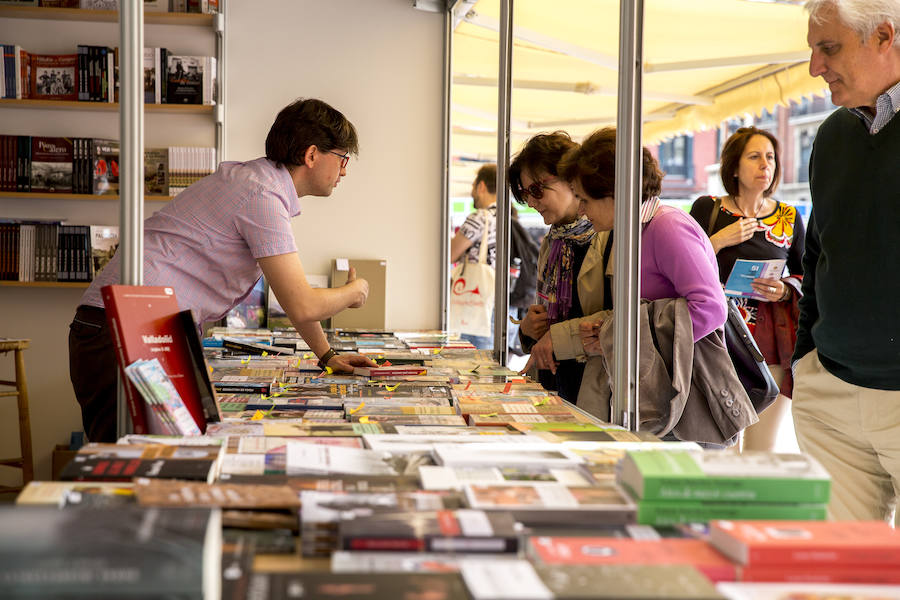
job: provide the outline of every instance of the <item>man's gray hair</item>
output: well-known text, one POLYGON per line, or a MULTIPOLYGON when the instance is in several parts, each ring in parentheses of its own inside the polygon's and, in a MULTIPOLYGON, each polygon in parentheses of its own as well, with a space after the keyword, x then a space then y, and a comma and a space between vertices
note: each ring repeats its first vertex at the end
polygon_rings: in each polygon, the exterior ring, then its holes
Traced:
MULTIPOLYGON (((835 9, 840 20, 860 36, 863 41, 873 34, 878 25, 884 22, 889 22, 894 25, 895 31, 900 32, 900 0, 807 0, 805 7, 814 23, 822 24, 822 12, 831 8, 835 9)), ((895 35, 894 46, 900 45, 900 35, 895 35)))

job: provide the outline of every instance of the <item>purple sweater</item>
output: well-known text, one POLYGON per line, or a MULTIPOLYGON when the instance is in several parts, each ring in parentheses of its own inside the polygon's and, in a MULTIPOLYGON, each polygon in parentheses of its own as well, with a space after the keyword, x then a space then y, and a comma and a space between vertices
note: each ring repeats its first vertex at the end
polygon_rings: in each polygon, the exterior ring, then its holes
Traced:
POLYGON ((719 279, 715 253, 707 236, 694 219, 686 212, 676 208, 662 205, 643 231, 641 250, 641 297, 648 300, 682 297, 686 298, 693 326, 693 337, 696 342, 724 324, 727 315, 725 297, 719 279))

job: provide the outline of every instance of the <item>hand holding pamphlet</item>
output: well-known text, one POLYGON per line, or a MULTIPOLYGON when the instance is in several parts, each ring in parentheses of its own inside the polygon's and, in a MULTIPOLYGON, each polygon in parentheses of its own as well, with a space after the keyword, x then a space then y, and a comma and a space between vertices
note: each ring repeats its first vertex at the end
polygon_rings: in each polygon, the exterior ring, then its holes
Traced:
POLYGON ((759 300, 767 299, 755 291, 751 284, 756 278, 775 279, 780 279, 786 263, 786 259, 757 260, 737 259, 731 272, 725 284, 724 293, 729 296, 749 298, 759 300))

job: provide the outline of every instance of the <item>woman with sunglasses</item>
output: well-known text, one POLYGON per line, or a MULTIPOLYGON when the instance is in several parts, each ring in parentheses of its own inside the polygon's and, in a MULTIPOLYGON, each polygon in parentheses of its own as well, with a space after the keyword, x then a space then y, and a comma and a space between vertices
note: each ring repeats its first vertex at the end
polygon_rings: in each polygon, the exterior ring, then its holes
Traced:
POLYGON ((773 451, 779 426, 790 409, 792 386, 790 360, 794 349, 799 312, 797 301, 801 295, 802 261, 805 235, 803 223, 794 207, 777 201, 772 196, 778 186, 781 170, 778 139, 768 131, 752 127, 741 127, 727 140, 721 152, 720 176, 727 195, 723 197, 702 196, 693 203, 690 213, 708 233, 717 258, 722 284, 726 281, 737 259, 767 260, 772 259, 785 259, 789 276, 772 279, 756 278, 751 284, 759 299, 737 298, 737 304, 763 355, 781 392, 773 405, 760 414, 760 422, 746 430, 744 438, 744 449, 773 451))
POLYGON ((510 187, 515 200, 536 209, 550 229, 542 241, 537 262, 537 302, 530 306, 520 325, 520 338, 524 351, 532 354, 524 370, 535 366, 538 370, 538 379, 546 389, 556 391, 564 398, 572 402, 576 401, 585 367, 584 356, 578 354, 568 341, 569 324, 578 322, 573 320, 599 310, 591 303, 602 280, 602 273, 593 270, 590 276, 583 276, 584 267, 597 261, 588 257, 594 235, 590 222, 578 216, 576 199, 569 186, 557 177, 557 165, 564 154, 578 145, 564 132, 559 131, 549 134, 541 134, 531 138, 514 158, 509 167, 510 187))

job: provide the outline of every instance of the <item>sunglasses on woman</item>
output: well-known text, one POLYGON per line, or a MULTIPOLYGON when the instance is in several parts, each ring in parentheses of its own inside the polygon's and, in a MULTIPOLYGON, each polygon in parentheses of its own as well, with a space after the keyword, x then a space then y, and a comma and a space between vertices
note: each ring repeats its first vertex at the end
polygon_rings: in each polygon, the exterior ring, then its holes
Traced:
POLYGON ((544 189, 549 189, 548 184, 557 180, 557 177, 550 176, 534 182, 527 187, 520 184, 519 190, 522 203, 523 202, 527 202, 529 196, 536 200, 542 199, 544 195, 544 189))

